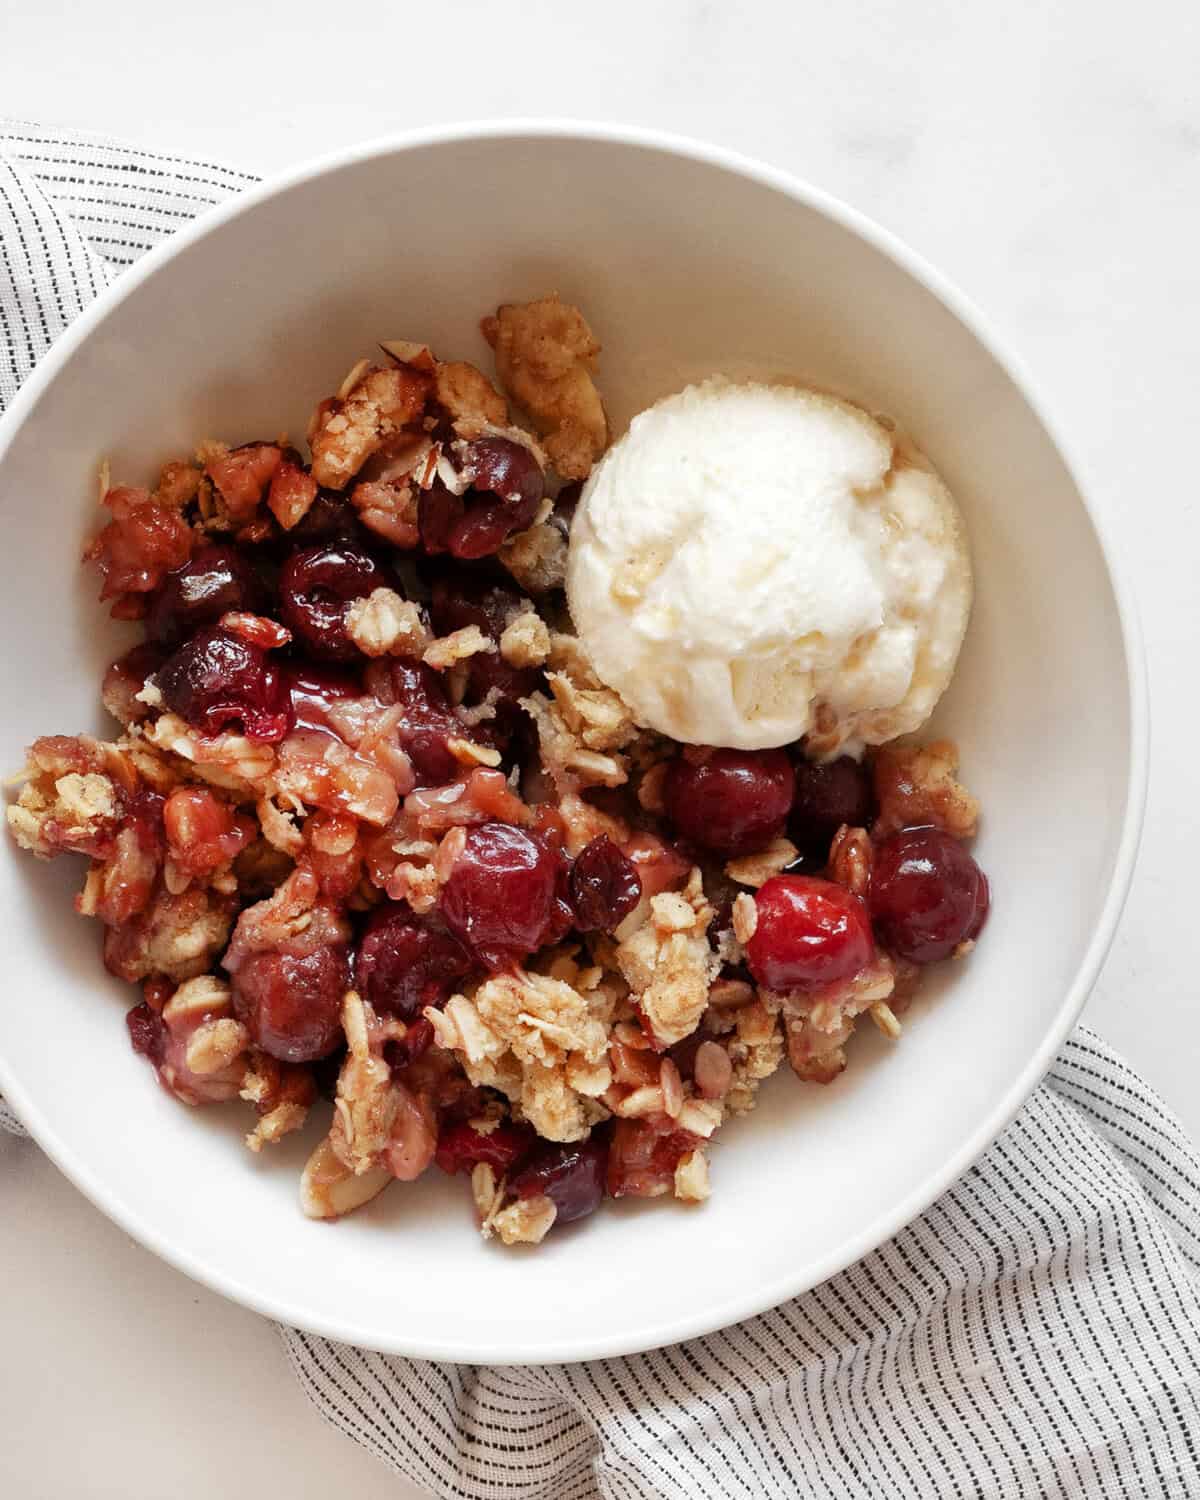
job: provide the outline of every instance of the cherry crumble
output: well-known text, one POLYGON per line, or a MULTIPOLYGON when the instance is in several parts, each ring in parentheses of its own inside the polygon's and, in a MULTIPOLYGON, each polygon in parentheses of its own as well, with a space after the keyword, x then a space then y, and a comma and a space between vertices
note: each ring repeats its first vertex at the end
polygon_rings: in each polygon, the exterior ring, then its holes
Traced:
POLYGON ((440 361, 422 344, 388 342, 378 362, 361 361, 311 418, 307 460, 285 440, 201 445, 194 458, 167 463, 153 491, 101 481, 107 522, 86 549, 115 618, 139 622, 145 638, 109 667, 101 693, 120 736, 39 738, 8 822, 19 845, 43 858, 74 852, 90 862, 76 909, 101 921, 105 967, 142 991, 127 1017, 129 1039, 173 1097, 192 1106, 244 1099, 257 1113, 247 1144, 257 1152, 332 1107, 331 1122, 302 1175, 302 1206, 311 1217, 335 1218, 431 1168, 468 1177, 483 1235, 518 1244, 596 1211, 606 1196, 709 1196, 709 1142, 723 1121, 752 1109, 757 1087, 787 1059, 799 1079, 828 1084, 846 1065, 846 1045, 863 1014, 894 1040, 925 966, 968 953, 989 912, 989 885, 967 848, 979 818, 950 743, 884 746, 863 760, 811 761, 803 744, 758 751, 680 745, 640 728, 619 696, 598 680, 572 632, 562 589, 573 504, 610 434, 593 375, 600 347, 579 310, 552 298, 502 308, 482 322, 506 396, 469 363, 440 361))

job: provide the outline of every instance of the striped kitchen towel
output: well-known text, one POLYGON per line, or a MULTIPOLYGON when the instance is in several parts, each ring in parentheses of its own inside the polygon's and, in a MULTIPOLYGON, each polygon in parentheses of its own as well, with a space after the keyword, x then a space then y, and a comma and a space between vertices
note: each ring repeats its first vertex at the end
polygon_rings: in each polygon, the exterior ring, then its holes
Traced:
MULTIPOLYGON (((988 1154, 914 1224, 852 1268, 792 1302, 719 1334, 639 1356, 561 1367, 450 1366, 377 1355, 285 1328, 279 1331, 296 1376, 326 1419, 433 1495, 469 1500, 761 1500, 888 1500, 892 1497, 1200 1497, 1200 1159, 1174 1118, 1142 1081, 1094 1035, 1081 1029, 1066 1045, 1043 1085, 988 1154)), ((243 173, 32 125, 0 126, 0 405, 7 402, 54 337, 127 264, 176 227, 254 180, 243 173)), ((0 1102, 0 1125, 21 1129, 0 1102)))

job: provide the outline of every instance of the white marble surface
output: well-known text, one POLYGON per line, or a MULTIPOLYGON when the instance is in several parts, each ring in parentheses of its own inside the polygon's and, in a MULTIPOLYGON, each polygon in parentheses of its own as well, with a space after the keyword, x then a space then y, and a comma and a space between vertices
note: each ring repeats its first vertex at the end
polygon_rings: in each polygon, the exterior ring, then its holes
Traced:
MULTIPOLYGON (((1085 1019, 1120 1047, 1200 1136, 1190 937, 1196 902, 1197 784, 1200 517, 1192 455, 1200 320, 1200 99, 1196 87, 1200 14, 1189 0, 1106 7, 1089 0, 1013 0, 1001 7, 928 0, 816 1, 611 0, 594 10, 547 0, 500 8, 482 0, 442 0, 438 6, 209 1, 202 7, 133 0, 101 8, 63 0, 7 0, 0 53, 0 110, 19 117, 95 129, 268 172, 319 151, 394 129, 471 116, 557 113, 651 124, 727 143, 803 174, 886 224, 957 280, 1025 359, 1074 448, 1141 597, 1155 720, 1151 793, 1142 860, 1122 928, 1085 1019)), ((26 1143, 0 1142, 0 1317, 5 1335, 0 1371, 0 1491, 14 1499, 242 1495, 282 1488, 298 1498, 350 1491, 360 1500, 415 1493, 311 1415, 267 1326, 162 1266, 104 1220, 26 1143)), ((1036 773, 1037 745, 1012 747, 1036 773)))

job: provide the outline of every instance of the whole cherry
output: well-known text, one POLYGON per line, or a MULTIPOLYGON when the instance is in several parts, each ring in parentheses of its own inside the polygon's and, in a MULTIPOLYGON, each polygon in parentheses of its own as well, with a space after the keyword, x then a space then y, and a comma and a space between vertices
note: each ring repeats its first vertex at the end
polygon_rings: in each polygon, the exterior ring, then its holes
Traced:
POLYGON ((280 613, 284 624, 291 630, 298 643, 320 659, 352 661, 360 654, 347 632, 346 619, 351 601, 367 596, 390 581, 371 554, 349 542, 336 540, 300 549, 285 562, 279 578, 280 613))
POLYGON ((285 678, 263 649, 224 629, 213 627, 198 632, 175 651, 159 669, 156 679, 164 706, 206 735, 239 728, 247 737, 264 741, 281 740, 292 727, 293 713, 285 678))
POLYGON ((770 990, 812 989, 852 977, 872 961, 874 943, 868 911, 863 901, 832 881, 804 875, 778 875, 765 882, 755 897, 757 924, 746 948, 746 960, 756 982, 770 990))
POLYGON ((961 943, 975 939, 983 927, 991 903, 987 879, 965 846, 948 834, 934 827, 904 829, 883 840, 875 851, 869 900, 872 917, 884 943, 897 955, 917 963, 931 963, 951 956, 961 943))
POLYGON ((663 787, 667 816, 681 835, 697 845, 725 857, 735 857, 764 847, 783 831, 793 801, 795 776, 789 756, 782 750, 747 751, 720 749, 705 753, 684 754, 670 763, 663 787))
POLYGON ((875 816, 874 798, 870 774, 866 767, 847 755, 829 762, 819 763, 801 759, 795 763, 795 794, 788 824, 789 834, 803 854, 818 857, 823 863, 828 856, 831 842, 840 826, 868 827, 875 816))
POLYGON ((562 898, 564 868, 562 856, 546 842, 520 828, 500 822, 488 822, 471 830, 441 892, 440 911, 447 928, 490 969, 505 969, 546 943, 560 939, 571 924, 571 913, 562 898))

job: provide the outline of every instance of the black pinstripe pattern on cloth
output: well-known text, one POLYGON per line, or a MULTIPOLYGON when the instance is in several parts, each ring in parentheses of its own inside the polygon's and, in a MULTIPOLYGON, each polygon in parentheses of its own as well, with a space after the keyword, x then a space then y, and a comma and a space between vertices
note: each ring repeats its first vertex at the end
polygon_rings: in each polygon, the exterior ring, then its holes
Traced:
MULTIPOLYGON (((811 1293, 720 1334, 631 1358, 569 1366, 528 1368, 449 1366, 384 1357, 281 1327, 281 1338, 295 1375, 325 1419, 434 1495, 468 1500, 808 1500, 879 1500, 883 1497, 1183 1497, 1200 1495, 1200 1158, 1171 1114, 1141 1080, 1093 1034, 1080 1029, 1018 1118, 976 1167, 896 1239, 811 1293)), ((7 124, 0 128, 0 402, 5 404, 59 331, 126 265, 175 228, 253 180, 243 173, 35 126, 7 124)), ((0 1125, 21 1129, 0 1101, 0 1125)))

